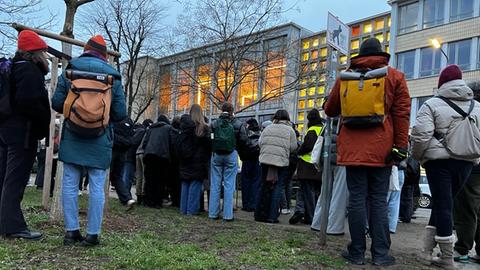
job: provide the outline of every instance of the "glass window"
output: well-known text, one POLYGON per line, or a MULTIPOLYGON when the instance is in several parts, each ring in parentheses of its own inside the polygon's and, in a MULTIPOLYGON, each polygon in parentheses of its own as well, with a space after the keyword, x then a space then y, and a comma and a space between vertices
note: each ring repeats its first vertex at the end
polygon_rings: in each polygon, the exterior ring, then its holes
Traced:
POLYGON ((355 37, 360 35, 360 26, 358 25, 354 26, 351 29, 352 33, 352 37, 355 37))
POLYGON ((382 19, 379 19, 375 21, 375 31, 377 31, 383 29, 385 24, 384 21, 383 17, 382 19))
POLYGON ((425 0, 424 3, 423 25, 423 28, 427 28, 442 24, 443 24, 444 20, 444 18, 445 0, 425 0))
POLYGON ((310 66, 310 70, 312 71, 316 71, 318 66, 318 64, 316 63, 312 63, 310 66))
POLYGON ((397 68, 402 71, 405 75, 405 79, 410 79, 414 77, 414 70, 415 54, 415 50, 411 50, 413 51, 402 52, 404 53, 399 53, 397 56, 397 68))
POLYGON ((314 96, 316 91, 314 90, 316 90, 315 87, 310 87, 308 90, 308 95, 310 96, 314 96))
POLYGON ((321 69, 326 69, 327 65, 327 62, 325 61, 320 61, 319 65, 320 63, 320 66, 321 69))
POLYGON ((358 53, 353 53, 352 55, 351 53, 351 58, 358 56, 358 53))
POLYGON ((311 52, 311 58, 313 59, 317 59, 318 57, 318 50, 315 50, 311 52))
POLYGON ((299 94, 300 97, 305 97, 306 95, 306 89, 300 89, 299 94))
POLYGON ((325 43, 326 45, 326 35, 324 35, 320 37, 320 44, 324 45, 325 43))
POLYGON ((297 121, 304 121, 305 119, 305 113, 303 112, 299 112, 298 114, 297 121))
POLYGON ((304 41, 303 44, 303 49, 308 49, 310 46, 310 42, 307 40, 308 41, 304 41))
POLYGON ((370 23, 365 23, 363 26, 363 31, 364 35, 365 33, 369 33, 372 32, 372 24, 370 23))
POLYGON ((340 59, 340 61, 339 61, 341 65, 343 65, 347 64, 348 58, 347 56, 341 56, 340 59))
POLYGON ((441 58, 441 52, 439 49, 435 49, 430 47, 425 48, 421 49, 420 72, 420 76, 429 76, 438 74, 440 70, 441 58))
POLYGON ((450 21, 455 21, 463 19, 472 17, 473 15, 473 8, 474 10, 473 4, 474 0, 451 0, 450 13, 450 21))
POLYGON ((304 61, 308 61, 309 57, 309 53, 307 52, 308 53, 303 53, 302 60, 304 61))
POLYGON ((322 48, 320 51, 320 56, 322 57, 326 57, 327 55, 327 48, 322 48))
POLYGON ((317 92, 319 95, 323 95, 325 92, 325 86, 323 85, 319 85, 321 86, 318 86, 317 92))
POLYGON ((471 38, 466 40, 459 41, 457 42, 449 43, 448 46, 448 54, 449 64, 456 64, 463 70, 470 70, 471 67, 470 62, 471 40, 472 42, 471 38))
POLYGON ((354 50, 359 49, 360 45, 360 42, 357 38, 356 40, 352 40, 351 43, 351 49, 354 50))
POLYGON ((315 105, 315 99, 308 99, 308 105, 307 103, 308 108, 313 108, 315 105))
POLYGON ((299 100, 298 103, 298 108, 300 109, 304 109, 305 107, 305 100, 299 100))
POLYGON ((315 83, 317 80, 317 76, 314 75, 310 77, 310 83, 315 83))
POLYGON ((417 30, 418 12, 418 2, 417 2, 399 7, 399 34, 405 33, 417 30))
POLYGON ((319 43, 319 39, 317 38, 315 38, 312 42, 312 47, 318 47, 319 43))
POLYGON ((385 47, 385 52, 390 53, 389 47, 387 44, 385 47))
POLYGON ((379 43, 383 43, 384 41, 384 37, 383 33, 378 33, 380 34, 376 34, 375 37, 377 39, 381 42, 379 43))
POLYGON ((303 132, 304 128, 304 124, 298 124, 297 128, 300 133, 303 132))
POLYGON ((307 84, 307 81, 304 77, 301 81, 302 86, 303 85, 307 84))
POLYGON ((390 29, 391 25, 391 17, 388 17, 388 26, 390 29))
POLYGON ((389 42, 390 40, 390 32, 387 32, 386 35, 386 41, 389 42))
POLYGON ((325 82, 326 80, 326 75, 327 74, 323 73, 321 74, 320 75, 319 82, 325 82))

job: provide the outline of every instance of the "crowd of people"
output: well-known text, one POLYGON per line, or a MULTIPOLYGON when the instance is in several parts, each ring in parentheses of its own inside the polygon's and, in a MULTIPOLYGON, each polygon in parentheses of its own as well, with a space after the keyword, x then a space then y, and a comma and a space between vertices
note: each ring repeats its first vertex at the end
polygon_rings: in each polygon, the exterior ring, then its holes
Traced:
MULTIPOLYGON (((64 245, 98 246, 101 231, 105 194, 104 190, 107 173, 121 203, 129 210, 136 204, 159 209, 167 202, 188 217, 207 210, 209 219, 230 222, 235 219, 234 194, 240 185, 243 211, 252 212, 256 222, 278 223, 280 214, 290 214, 290 209, 294 208, 289 224, 307 223, 314 230, 319 230, 323 208, 319 198, 324 174, 332 173, 333 185, 327 232, 332 235, 344 235, 347 218, 351 240, 342 256, 352 264, 365 265, 366 235, 371 237, 372 264, 380 266, 395 264, 395 258, 390 254, 391 234, 396 233, 398 220, 409 223, 412 218, 414 192, 420 177, 420 165, 424 166, 432 195, 432 212, 426 231, 421 259, 446 269, 455 269, 454 261, 480 261, 480 198, 478 165, 480 156, 480 135, 478 122, 480 115, 480 83, 465 84, 459 66, 449 65, 440 73, 437 96, 429 100, 420 108, 415 124, 410 131, 410 98, 404 74, 388 65, 390 55, 382 50, 378 39, 371 38, 362 43, 359 55, 352 58, 348 71, 340 73, 322 109, 332 120, 332 144, 327 148, 333 167, 332 172, 325 172, 315 166, 312 154, 318 140, 325 136, 325 122, 318 109, 309 110, 307 129, 302 139, 286 110, 279 109, 270 120, 260 124, 253 118, 243 122, 235 117, 233 104, 227 102, 222 105, 220 115, 214 120, 208 119, 199 105, 193 105, 188 113, 173 119, 161 114, 155 123, 149 119, 137 124, 128 118, 120 73, 107 63, 107 47, 103 37, 97 35, 88 40, 81 55, 70 61, 67 70, 60 76, 51 104, 53 110, 65 116, 61 137, 55 135, 55 153, 63 164, 62 197, 65 230, 64 245), (83 177, 88 178, 89 196, 86 235, 81 234, 78 216, 78 192, 83 177), (295 179, 299 183, 294 207, 292 207, 292 183, 295 179), (237 185, 237 175, 241 163, 241 184, 237 185), (475 241, 477 254, 469 257, 475 241), (438 245, 442 253, 433 255, 433 249, 438 245), (135 183, 136 197, 131 193, 135 183), (458 240, 453 236, 454 225, 458 240)), ((9 67, 11 89, 7 104, 0 109, 0 234, 10 238, 39 239, 43 234, 28 230, 20 205, 37 150, 38 141, 48 137, 50 108, 43 78, 49 72, 46 51, 48 46, 36 33, 26 30, 18 35, 18 50, 9 67)), ((40 178, 36 185, 43 186, 40 178)))

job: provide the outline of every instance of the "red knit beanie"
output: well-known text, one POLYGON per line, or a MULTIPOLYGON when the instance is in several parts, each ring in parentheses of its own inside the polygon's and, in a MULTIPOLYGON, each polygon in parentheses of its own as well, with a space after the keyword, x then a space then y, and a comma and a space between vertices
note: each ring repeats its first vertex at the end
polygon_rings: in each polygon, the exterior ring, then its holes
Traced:
POLYGON ((84 51, 95 51, 102 55, 105 59, 107 56, 107 50, 106 43, 104 39, 101 35, 96 35, 92 37, 88 40, 88 41, 84 47, 84 51))
POLYGON ((462 78, 462 72, 458 65, 451 64, 453 65, 449 65, 446 67, 441 71, 438 83, 438 88, 439 88, 445 83, 454 80, 461 80, 462 78))
POLYGON ((32 51, 45 50, 49 47, 48 46, 44 40, 36 33, 30 30, 24 30, 19 33, 18 38, 18 47, 17 45, 18 50, 31 52, 32 51))

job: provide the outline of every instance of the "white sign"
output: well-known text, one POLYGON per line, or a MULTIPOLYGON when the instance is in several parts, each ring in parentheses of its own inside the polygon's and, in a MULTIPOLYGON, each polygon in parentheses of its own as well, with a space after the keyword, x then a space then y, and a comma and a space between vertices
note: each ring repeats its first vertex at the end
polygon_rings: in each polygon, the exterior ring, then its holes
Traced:
POLYGON ((335 16, 329 12, 328 14, 327 31, 327 44, 335 48, 343 54, 346 55, 348 54, 349 44, 349 38, 350 30, 348 26, 343 23, 335 16))

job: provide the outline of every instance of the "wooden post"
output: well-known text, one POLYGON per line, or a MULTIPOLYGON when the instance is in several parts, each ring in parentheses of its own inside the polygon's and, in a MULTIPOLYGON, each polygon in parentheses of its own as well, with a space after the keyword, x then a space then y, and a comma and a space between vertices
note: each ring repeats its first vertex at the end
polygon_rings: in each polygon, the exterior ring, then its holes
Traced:
MULTIPOLYGON (((63 176, 63 165, 59 160, 57 163, 56 179, 55 183, 54 194, 51 207, 50 210, 50 218, 53 220, 58 221, 62 219, 63 217, 63 208, 62 204, 61 199, 63 176)), ((63 116, 61 116, 60 119, 60 126, 62 126, 63 120, 63 116)), ((60 128, 59 133, 60 139, 62 135, 62 128, 60 128)))
MULTIPOLYGON (((48 146, 46 150, 46 154, 44 175, 44 179, 42 199, 42 205, 45 210, 48 210, 48 205, 49 201, 51 184, 52 172, 53 159, 54 151, 54 146, 55 126, 56 112, 51 109, 51 115, 49 131, 49 137, 45 139, 48 140, 48 146)), ((49 97, 51 98, 56 88, 58 77, 58 66, 59 60, 53 57, 52 62, 51 78, 50 82, 49 97)))

